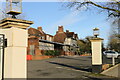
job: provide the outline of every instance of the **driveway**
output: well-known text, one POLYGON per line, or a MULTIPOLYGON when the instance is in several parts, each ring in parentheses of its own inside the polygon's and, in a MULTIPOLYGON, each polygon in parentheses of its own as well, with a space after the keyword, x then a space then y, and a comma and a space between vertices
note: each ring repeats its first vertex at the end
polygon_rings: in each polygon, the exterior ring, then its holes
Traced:
MULTIPOLYGON (((86 79, 86 78, 88 79, 89 78, 89 80, 94 80, 92 79, 93 77, 93 75, 92 78, 90 78, 91 74, 92 76, 91 72, 91 56, 64 56, 62 57, 53 58, 42 60, 30 61, 26 62, 28 63, 28 70, 27 74, 28 72, 27 77, 30 78, 77 78, 86 79)), ((98 76, 97 74, 98 77, 103 78, 107 76, 100 75, 98 76)), ((94 79, 95 77, 95 80, 96 80, 96 75, 95 75, 94 79)))

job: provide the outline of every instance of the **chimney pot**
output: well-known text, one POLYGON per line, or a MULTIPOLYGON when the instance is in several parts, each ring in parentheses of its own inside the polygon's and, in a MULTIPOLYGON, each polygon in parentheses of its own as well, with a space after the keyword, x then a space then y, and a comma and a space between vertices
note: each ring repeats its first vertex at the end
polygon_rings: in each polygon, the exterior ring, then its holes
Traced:
POLYGON ((66 32, 69 32, 69 30, 66 30, 66 32))
POLYGON ((42 27, 38 27, 38 30, 41 31, 42 31, 42 27))
POLYGON ((64 26, 58 26, 58 32, 64 32, 63 27, 64 26))

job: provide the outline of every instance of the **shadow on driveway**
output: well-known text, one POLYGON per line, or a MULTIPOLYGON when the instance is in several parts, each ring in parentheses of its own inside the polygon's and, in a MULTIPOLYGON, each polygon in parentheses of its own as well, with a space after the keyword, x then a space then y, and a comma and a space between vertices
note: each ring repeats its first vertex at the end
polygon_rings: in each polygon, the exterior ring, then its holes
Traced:
POLYGON ((91 67, 87 68, 82 68, 69 65, 61 63, 54 62, 46 61, 52 64, 60 65, 61 66, 68 67, 73 69, 85 71, 90 72, 92 71, 92 68, 91 67))
POLYGON ((78 59, 67 57, 57 57, 60 58, 68 59, 72 60, 70 59, 81 61, 86 61, 88 60, 78 59))

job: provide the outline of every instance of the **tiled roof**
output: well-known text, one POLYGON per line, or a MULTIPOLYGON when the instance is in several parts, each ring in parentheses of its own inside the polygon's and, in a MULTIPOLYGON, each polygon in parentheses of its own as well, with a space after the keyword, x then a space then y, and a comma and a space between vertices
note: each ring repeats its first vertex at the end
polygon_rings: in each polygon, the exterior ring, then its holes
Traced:
POLYGON ((66 36, 69 38, 72 38, 74 36, 74 32, 66 32, 66 36))
POLYGON ((28 30, 28 34, 41 35, 42 36, 46 34, 42 31, 40 31, 34 28, 29 28, 28 30))
POLYGON ((76 34, 73 32, 69 32, 69 30, 66 30, 66 32, 64 32, 63 26, 58 26, 58 32, 57 30, 55 37, 54 35, 54 40, 55 42, 64 43, 66 37, 67 38, 73 38, 77 39, 78 38, 77 34, 76 34))
POLYGON ((77 39, 78 38, 77 34, 76 34, 73 32, 68 32, 70 31, 65 32, 62 30, 61 29, 61 28, 64 29, 61 27, 60 26, 58 31, 57 31, 55 36, 53 37, 52 35, 48 34, 47 34, 42 30, 43 29, 39 27, 39 29, 31 28, 28 29, 28 34, 36 36, 44 36, 44 40, 46 40, 46 35, 50 35, 49 36, 54 38, 54 42, 64 43, 66 37, 67 38, 73 38, 77 39))
POLYGON ((28 34, 32 34, 39 35, 40 34, 40 30, 39 32, 38 30, 33 28, 29 28, 28 30, 28 34))

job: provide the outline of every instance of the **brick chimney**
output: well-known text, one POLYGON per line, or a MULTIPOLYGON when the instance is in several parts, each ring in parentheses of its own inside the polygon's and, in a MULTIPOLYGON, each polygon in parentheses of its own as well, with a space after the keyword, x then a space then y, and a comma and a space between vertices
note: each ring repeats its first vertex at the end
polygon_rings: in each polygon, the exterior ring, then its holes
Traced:
POLYGON ((58 26, 58 34, 60 32, 64 32, 63 27, 64 26, 58 26))
POLYGON ((70 32, 68 31, 70 30, 66 30, 66 33, 70 32))
POLYGON ((42 31, 42 27, 38 27, 38 30, 41 31, 42 31))

